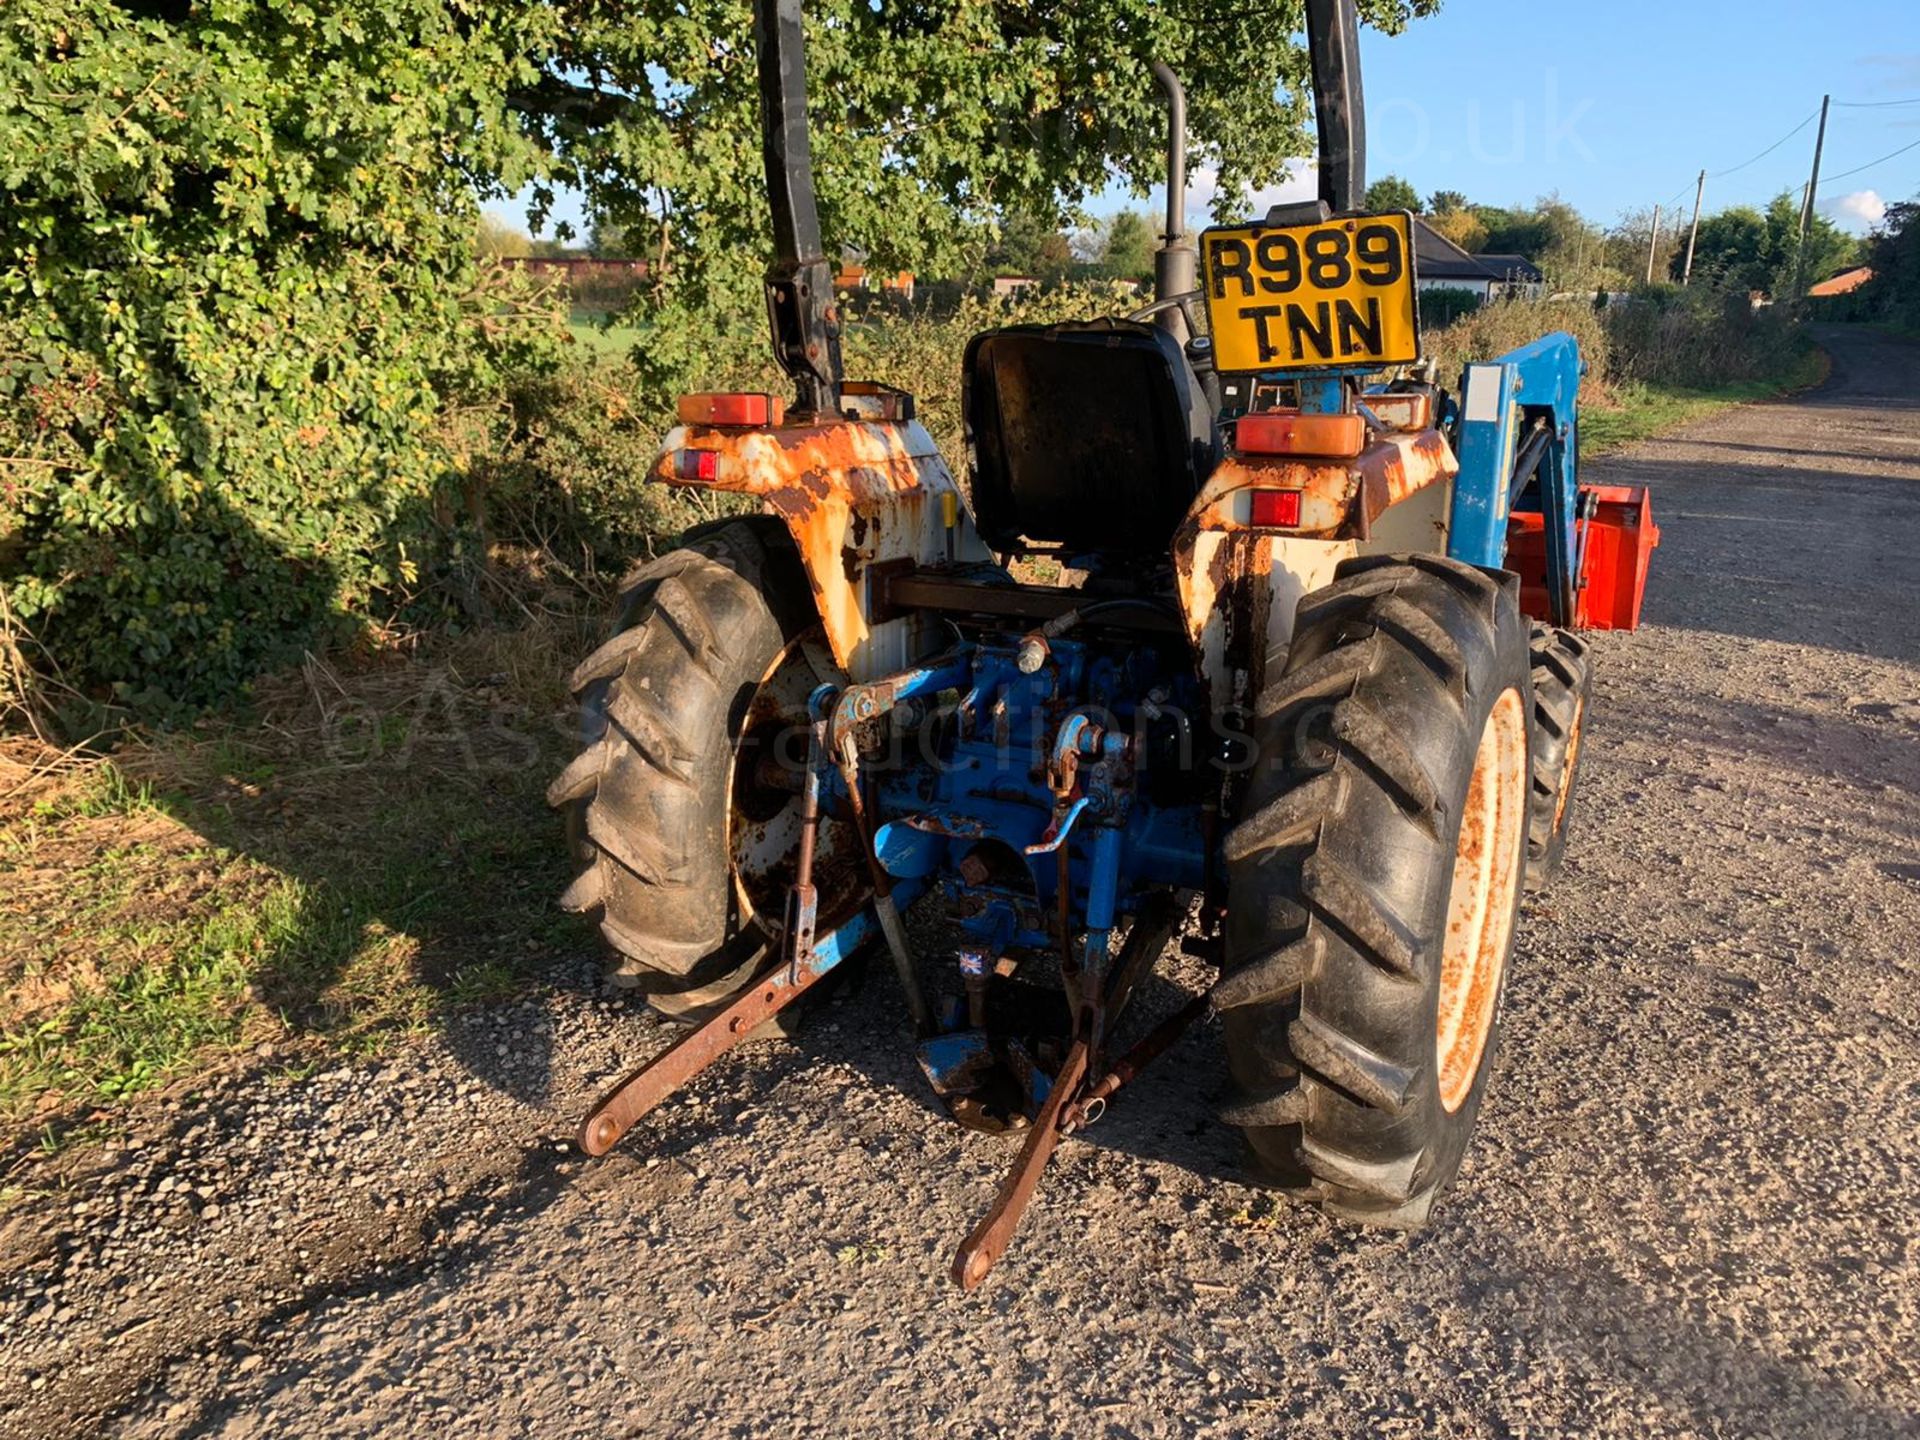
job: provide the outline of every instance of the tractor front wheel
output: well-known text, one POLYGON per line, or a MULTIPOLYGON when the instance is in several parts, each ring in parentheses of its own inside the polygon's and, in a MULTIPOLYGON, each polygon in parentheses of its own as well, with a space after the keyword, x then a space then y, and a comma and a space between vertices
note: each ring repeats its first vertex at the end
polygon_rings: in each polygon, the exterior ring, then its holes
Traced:
POLYGON ((1229 905, 1223 973, 1214 993, 1236 1091, 1224 1115, 1244 1129, 1261 1178, 1344 1219, 1400 1229, 1421 1225, 1458 1170, 1485 1090, 1520 902, 1529 820, 1531 681, 1527 632, 1513 584, 1441 557, 1421 555, 1347 561, 1332 585, 1303 599, 1287 664, 1256 704, 1256 765, 1226 847, 1229 905))
POLYGON ((1577 787, 1591 684, 1589 645, 1574 633, 1543 625, 1534 626, 1531 647, 1534 712, 1532 795, 1526 879, 1529 891, 1542 891, 1558 876, 1562 865, 1577 787))

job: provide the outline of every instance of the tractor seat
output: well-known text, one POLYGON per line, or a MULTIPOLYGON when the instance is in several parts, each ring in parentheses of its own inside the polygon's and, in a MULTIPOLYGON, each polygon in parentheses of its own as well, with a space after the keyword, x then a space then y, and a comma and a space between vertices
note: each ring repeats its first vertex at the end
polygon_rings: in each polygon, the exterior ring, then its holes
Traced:
POLYGON ((963 413, 973 461, 972 497, 978 531, 998 551, 1018 549, 1024 541, 1061 546, 1074 555, 1161 556, 1216 459, 1215 427, 1209 405, 1176 339, 1157 327, 1118 319, 1041 326, 1017 326, 982 333, 969 342, 964 361, 963 413))

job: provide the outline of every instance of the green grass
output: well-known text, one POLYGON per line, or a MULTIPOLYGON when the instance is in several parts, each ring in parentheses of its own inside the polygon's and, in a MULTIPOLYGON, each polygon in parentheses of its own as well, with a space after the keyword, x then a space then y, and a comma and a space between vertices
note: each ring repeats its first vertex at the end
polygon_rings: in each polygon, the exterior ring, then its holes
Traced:
POLYGON ((641 337, 642 332, 638 327, 620 326, 606 327, 604 315, 577 310, 570 315, 567 328, 572 338, 595 356, 603 358, 624 359, 641 337))
POLYGON ((1582 450, 1587 458, 1603 455, 1738 405, 1761 400, 1819 383, 1826 373, 1827 362, 1823 352, 1810 347, 1797 356, 1790 368, 1778 379, 1742 381, 1708 389, 1658 385, 1636 385, 1618 391, 1618 408, 1586 408, 1580 416, 1582 450))

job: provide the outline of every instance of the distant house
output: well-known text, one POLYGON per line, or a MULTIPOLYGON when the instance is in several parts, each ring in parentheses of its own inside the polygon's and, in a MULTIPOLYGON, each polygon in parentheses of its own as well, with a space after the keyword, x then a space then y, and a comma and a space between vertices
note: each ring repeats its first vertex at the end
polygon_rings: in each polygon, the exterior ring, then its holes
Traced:
POLYGON ((876 282, 883 293, 900 295, 904 299, 911 301, 915 291, 915 276, 913 272, 903 270, 892 276, 876 276, 865 265, 854 259, 845 259, 833 278, 836 291, 847 292, 871 289, 876 282))
POLYGON ((1859 267, 1841 273, 1811 287, 1808 293, 1810 297, 1822 298, 1842 296, 1858 290, 1873 280, 1875 272, 1869 267, 1859 267))
POLYGON ((1536 299, 1544 292, 1545 274, 1526 257, 1515 254, 1483 254, 1472 257, 1495 275, 1496 294, 1504 293, 1509 298, 1536 299))
POLYGON ((997 297, 1008 297, 1017 295, 1027 290, 1037 288, 1041 283, 1040 278, 1029 276, 1004 275, 994 277, 992 282, 993 294, 997 297))
POLYGON ((1545 275, 1530 261, 1519 255, 1473 255, 1431 228, 1422 218, 1414 217, 1414 239, 1420 290, 1451 289, 1468 290, 1484 302, 1502 298, 1536 298, 1543 292, 1545 275))

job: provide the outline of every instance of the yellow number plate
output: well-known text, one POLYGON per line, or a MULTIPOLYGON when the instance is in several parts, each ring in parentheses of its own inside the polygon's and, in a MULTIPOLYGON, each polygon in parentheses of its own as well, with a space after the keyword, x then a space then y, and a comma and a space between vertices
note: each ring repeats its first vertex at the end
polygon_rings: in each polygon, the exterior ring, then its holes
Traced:
POLYGON ((1402 212, 1374 216, 1344 217, 1313 225, 1286 227, 1249 226, 1209 230, 1202 237, 1206 294, 1217 369, 1225 373, 1353 367, 1383 368, 1419 359, 1411 217, 1402 212))

